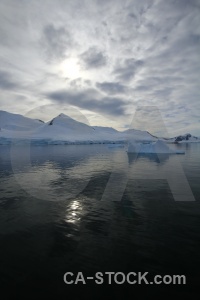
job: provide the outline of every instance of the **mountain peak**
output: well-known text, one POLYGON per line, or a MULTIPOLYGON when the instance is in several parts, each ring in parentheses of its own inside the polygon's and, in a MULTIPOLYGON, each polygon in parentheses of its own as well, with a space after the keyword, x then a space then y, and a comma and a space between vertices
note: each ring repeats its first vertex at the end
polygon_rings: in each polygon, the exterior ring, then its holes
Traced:
POLYGON ((69 120, 69 121, 73 121, 72 120, 75 122, 75 120, 74 120, 70 117, 64 114, 65 113, 60 113, 57 117, 53 118, 49 123, 49 125, 53 125, 55 122, 56 120, 56 123, 59 123, 64 121, 65 122, 69 120), (66 120, 61 120, 64 119, 66 120))
POLYGON ((60 117, 69 117, 63 113, 61 113, 57 116, 60 117))

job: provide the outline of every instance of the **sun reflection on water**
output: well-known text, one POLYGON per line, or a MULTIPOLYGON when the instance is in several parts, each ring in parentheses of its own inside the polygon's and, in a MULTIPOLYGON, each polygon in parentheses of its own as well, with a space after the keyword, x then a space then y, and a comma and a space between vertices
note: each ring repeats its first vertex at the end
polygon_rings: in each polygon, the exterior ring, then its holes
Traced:
POLYGON ((68 207, 66 212, 66 216, 65 220, 67 223, 71 223, 76 224, 80 221, 83 208, 81 203, 79 201, 75 200, 73 201, 72 201, 68 207))

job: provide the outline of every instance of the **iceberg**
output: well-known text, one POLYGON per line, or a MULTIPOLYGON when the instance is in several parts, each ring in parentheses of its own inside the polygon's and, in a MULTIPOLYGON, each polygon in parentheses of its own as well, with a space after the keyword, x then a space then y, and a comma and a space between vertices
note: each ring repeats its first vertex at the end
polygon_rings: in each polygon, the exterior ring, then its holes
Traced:
POLYGON ((128 145, 128 149, 127 152, 130 153, 151 153, 170 154, 185 154, 185 152, 184 151, 172 150, 165 142, 161 140, 158 140, 154 142, 150 141, 149 142, 147 141, 130 141, 128 145))

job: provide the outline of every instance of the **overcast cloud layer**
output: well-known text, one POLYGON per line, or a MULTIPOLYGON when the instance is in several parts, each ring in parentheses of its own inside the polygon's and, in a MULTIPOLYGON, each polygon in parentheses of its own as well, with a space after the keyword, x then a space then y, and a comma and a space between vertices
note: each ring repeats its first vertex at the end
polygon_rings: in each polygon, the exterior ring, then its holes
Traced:
MULTIPOLYGON (((108 126, 115 124, 116 128, 122 130, 128 128, 132 121, 133 116, 138 106, 156 106, 160 111, 170 136, 188 132, 200 136, 200 15, 200 0, 155 0, 129 1, 115 0, 111 1, 101 0, 92 1, 62 0, 29 1, 25 0, 5 0, 0 2, 0 109, 23 114, 36 107, 47 104, 68 104, 77 107, 88 117, 91 124, 96 125, 108 126)), ((151 124, 147 124, 147 130, 151 130, 151 124)))

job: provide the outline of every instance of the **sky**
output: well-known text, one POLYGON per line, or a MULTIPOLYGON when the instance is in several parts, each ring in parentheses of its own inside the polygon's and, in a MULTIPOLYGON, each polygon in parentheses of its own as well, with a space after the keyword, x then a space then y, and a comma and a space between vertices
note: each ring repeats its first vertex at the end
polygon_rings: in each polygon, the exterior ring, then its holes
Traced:
POLYGON ((162 127, 172 136, 189 132, 200 137, 200 4, 200 0, 150 0, 146 1, 108 0, 17 0, 1 0, 0 8, 0 109, 14 113, 18 113, 48 121, 57 114, 65 112, 70 116, 70 108, 75 109, 85 116, 90 125, 111 126, 119 130, 124 130, 134 126, 139 130, 141 125, 147 130, 155 134, 158 127, 162 127), (154 123, 154 119, 155 111, 159 116, 159 121, 154 123), (138 119, 138 111, 144 112, 138 119))

